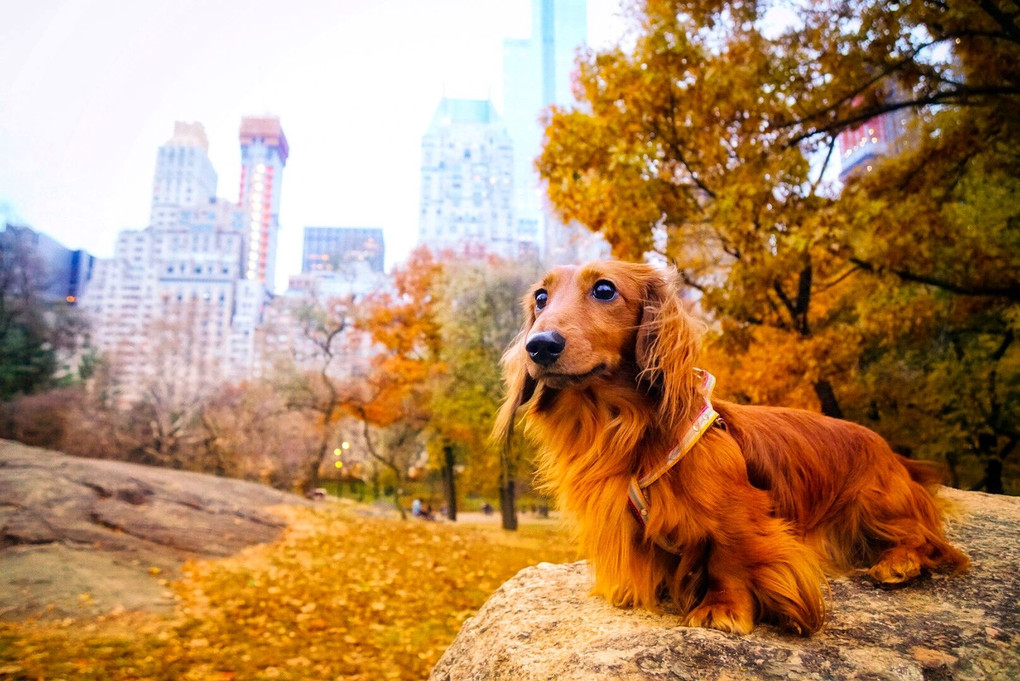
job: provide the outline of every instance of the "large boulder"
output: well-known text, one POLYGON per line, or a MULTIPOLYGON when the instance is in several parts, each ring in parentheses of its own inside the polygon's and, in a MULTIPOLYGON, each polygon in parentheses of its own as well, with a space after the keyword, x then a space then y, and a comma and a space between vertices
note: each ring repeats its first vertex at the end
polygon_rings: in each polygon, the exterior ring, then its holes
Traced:
POLYGON ((286 524, 267 507, 306 504, 303 498, 250 482, 119 462, 73 457, 0 439, 0 617, 21 617, 39 614, 58 616, 95 613, 118 608, 168 609, 171 595, 159 580, 177 576, 180 565, 187 559, 228 556, 248 545, 273 541, 286 524))
POLYGON ((584 562, 565 565, 543 564, 524 570, 502 586, 464 627, 432 672, 431 681, 555 679, 559 681, 599 679, 742 680, 775 679, 887 679, 900 681, 942 679, 1020 679, 1020 499, 946 489, 941 493, 958 507, 948 523, 949 537, 972 558, 971 568, 964 576, 934 575, 899 590, 883 590, 860 578, 843 578, 831 582, 830 615, 824 630, 804 639, 761 624, 748 637, 678 626, 678 617, 617 608, 589 594, 590 578, 584 562))

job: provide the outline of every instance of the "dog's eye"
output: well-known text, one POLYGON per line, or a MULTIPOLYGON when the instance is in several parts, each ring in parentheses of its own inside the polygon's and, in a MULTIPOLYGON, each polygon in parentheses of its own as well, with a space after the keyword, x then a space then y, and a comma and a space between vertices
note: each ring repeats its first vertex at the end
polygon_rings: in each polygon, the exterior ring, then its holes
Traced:
POLYGON ((547 291, 543 289, 538 289, 534 295, 536 308, 540 310, 544 308, 548 301, 548 295, 547 291))
POLYGON ((599 280, 594 284, 592 291, 592 296, 597 299, 603 301, 609 301, 614 300, 617 296, 617 290, 615 286, 612 282, 605 280, 599 280))

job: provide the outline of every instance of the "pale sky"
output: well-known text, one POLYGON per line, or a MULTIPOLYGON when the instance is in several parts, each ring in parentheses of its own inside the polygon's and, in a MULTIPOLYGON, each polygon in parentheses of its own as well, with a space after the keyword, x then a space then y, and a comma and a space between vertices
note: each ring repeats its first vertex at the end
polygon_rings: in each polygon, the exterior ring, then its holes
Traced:
MULTIPOLYGON (((219 176, 218 195, 235 202, 240 168, 238 129, 242 115, 279 115, 292 150, 283 177, 277 288, 285 287, 286 276, 300 269, 301 234, 305 226, 379 226, 385 230, 388 263, 402 260, 416 241, 421 138, 442 95, 492 99, 501 110, 502 38, 528 36, 530 0, 161 0, 0 0, 0 204, 7 202, 25 222, 72 248, 84 248, 101 257, 111 256, 117 231, 146 227, 157 148, 172 136, 174 120, 202 122, 210 142, 210 156, 219 176)), ((623 30, 619 0, 588 0, 590 44, 614 44, 623 30)))

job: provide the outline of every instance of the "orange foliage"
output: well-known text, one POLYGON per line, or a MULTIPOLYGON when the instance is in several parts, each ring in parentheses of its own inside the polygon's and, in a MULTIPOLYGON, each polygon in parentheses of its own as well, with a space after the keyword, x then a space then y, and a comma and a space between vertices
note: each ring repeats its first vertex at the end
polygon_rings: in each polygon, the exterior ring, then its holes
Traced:
POLYGON ((273 679, 298 681, 339 678, 368 681, 425 678, 463 623, 502 582, 524 567, 543 561, 564 562, 575 557, 553 522, 526 528, 512 538, 494 525, 473 527, 371 518, 334 505, 327 509, 284 509, 291 526, 283 539, 271 545, 251 547, 234 558, 190 564, 181 581, 170 585, 179 599, 175 613, 168 617, 128 613, 51 622, 0 622, 0 677, 92 679, 98 681, 273 679))
POLYGON ((364 393, 351 412, 375 425, 386 426, 401 420, 427 420, 427 393, 430 380, 444 368, 439 356, 440 344, 440 327, 436 317, 436 307, 439 303, 436 296, 437 282, 443 276, 444 266, 424 247, 412 252, 405 265, 394 272, 394 290, 375 293, 363 302, 356 326, 381 347, 381 352, 375 356, 364 393))

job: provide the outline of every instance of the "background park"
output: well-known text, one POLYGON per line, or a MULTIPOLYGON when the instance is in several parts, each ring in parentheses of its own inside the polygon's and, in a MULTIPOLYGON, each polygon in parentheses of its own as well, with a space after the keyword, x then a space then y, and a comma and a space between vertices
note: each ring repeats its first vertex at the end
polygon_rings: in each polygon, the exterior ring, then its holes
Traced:
MULTIPOLYGON (((536 166, 556 215, 602 235, 616 258, 653 261, 678 268, 693 312, 706 326, 701 364, 718 376, 716 395, 741 402, 798 406, 867 425, 907 456, 940 462, 952 487, 1020 494, 1020 352, 1016 338, 1020 325, 1020 7, 1004 0, 958 2, 646 2, 625 9, 629 32, 619 46, 580 52, 574 76, 575 104, 545 111, 545 135, 536 166), (869 125, 894 115, 900 128, 885 152, 839 177, 840 135, 874 136, 869 125), (785 7, 785 21, 776 23, 773 5, 785 7)), ((320 487, 349 500, 290 508, 282 537, 224 560, 192 562, 165 585, 177 598, 172 613, 90 612, 85 593, 80 616, 33 617, 0 623, 0 674, 20 678, 423 678, 467 619, 503 581, 528 564, 574 560, 568 532, 532 511, 550 503, 533 487, 532 445, 523 438, 506 454, 486 441, 502 394, 499 358, 521 326, 519 300, 545 266, 538 258, 473 257, 416 250, 393 271, 392 287, 360 298, 337 298, 299 310, 306 358, 281 356, 272 373, 182 405, 153 390, 125 406, 110 359, 85 347, 89 323, 73 308, 45 304, 35 294, 45 273, 17 242, 6 240, 0 258, 0 436, 76 456, 124 461, 245 480, 307 496, 320 487), (423 522, 404 518, 413 498, 423 499, 448 520, 491 504, 502 522, 423 522), (340 377, 330 367, 367 345, 372 357, 340 377)))

